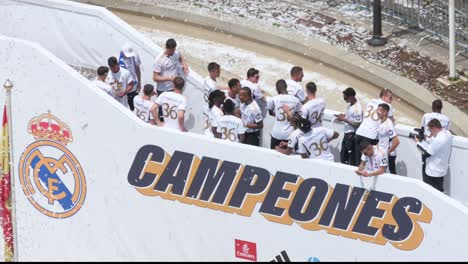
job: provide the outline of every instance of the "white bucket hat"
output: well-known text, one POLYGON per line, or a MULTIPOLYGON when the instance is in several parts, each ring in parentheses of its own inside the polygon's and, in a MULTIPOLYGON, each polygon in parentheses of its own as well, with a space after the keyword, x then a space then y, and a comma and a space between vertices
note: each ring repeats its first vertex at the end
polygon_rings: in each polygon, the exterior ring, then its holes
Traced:
POLYGON ((130 43, 127 43, 123 46, 122 50, 125 56, 128 57, 134 57, 136 54, 136 52, 134 48, 130 43))

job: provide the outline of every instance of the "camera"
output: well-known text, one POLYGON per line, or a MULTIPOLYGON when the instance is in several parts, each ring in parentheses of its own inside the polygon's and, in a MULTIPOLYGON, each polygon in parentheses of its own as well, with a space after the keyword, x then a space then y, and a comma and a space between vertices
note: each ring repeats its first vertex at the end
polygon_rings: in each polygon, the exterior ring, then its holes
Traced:
POLYGON ((416 137, 419 141, 423 141, 425 136, 425 131, 424 127, 420 127, 422 128, 414 128, 415 133, 410 132, 409 137, 409 138, 413 138, 416 137))

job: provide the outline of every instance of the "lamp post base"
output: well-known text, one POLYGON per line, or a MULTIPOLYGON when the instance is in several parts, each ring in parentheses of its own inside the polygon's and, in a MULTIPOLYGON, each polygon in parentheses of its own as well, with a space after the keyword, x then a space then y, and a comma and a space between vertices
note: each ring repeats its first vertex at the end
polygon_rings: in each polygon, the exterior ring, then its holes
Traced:
POLYGON ((383 46, 387 44, 387 39, 385 38, 377 37, 375 36, 373 37, 367 41, 368 45, 373 46, 383 46))

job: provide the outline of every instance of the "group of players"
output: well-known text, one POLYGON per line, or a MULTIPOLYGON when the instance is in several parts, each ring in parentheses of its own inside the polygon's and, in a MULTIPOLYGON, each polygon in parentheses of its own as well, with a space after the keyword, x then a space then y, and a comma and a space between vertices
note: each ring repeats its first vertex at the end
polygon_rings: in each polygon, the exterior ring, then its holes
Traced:
MULTIPOLYGON (((222 69, 218 63, 212 62, 207 66, 209 74, 203 81, 204 99, 205 135, 225 140, 260 146, 261 133, 267 113, 275 119, 271 134, 271 148, 286 155, 293 155, 298 157, 336 161, 330 150, 329 143, 339 137, 339 133, 321 125, 326 105, 325 99, 317 96, 317 85, 313 82, 306 83, 305 90, 301 84, 304 74, 302 67, 294 66, 290 71, 290 79, 276 81, 276 96, 267 96, 259 84, 260 72, 254 68, 247 70, 246 79, 241 80, 234 78, 229 80, 227 88, 217 83, 222 69)), ((157 58, 153 66, 153 79, 156 83, 156 90, 152 84, 144 85, 141 93, 141 63, 137 53, 131 45, 125 45, 120 52, 119 59, 111 56, 108 60, 108 67, 103 66, 98 69, 98 77, 95 84, 131 110, 144 121, 155 125, 168 127, 186 132, 184 121, 187 98, 182 95, 185 84, 184 76, 189 70, 184 58, 176 48, 176 41, 170 38, 166 43, 165 52, 157 58)), ((344 122, 344 133, 340 156, 341 162, 359 167, 356 173, 363 176, 375 176, 385 172, 388 166, 390 173, 396 174, 396 150, 400 142, 394 127, 394 111, 392 106, 393 94, 389 89, 382 90, 378 98, 370 100, 363 110, 354 89, 350 87, 343 91, 343 98, 348 105, 345 113, 335 115, 338 121, 344 122)), ((433 110, 441 115, 442 103, 436 99, 433 110)), ((449 120, 444 116, 444 127, 449 128, 449 120)))

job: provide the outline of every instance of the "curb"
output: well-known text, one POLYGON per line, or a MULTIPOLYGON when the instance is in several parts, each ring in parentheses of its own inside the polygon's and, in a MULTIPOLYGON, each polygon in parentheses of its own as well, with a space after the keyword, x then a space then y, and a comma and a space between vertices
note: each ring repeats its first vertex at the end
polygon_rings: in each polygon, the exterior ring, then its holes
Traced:
MULTIPOLYGON (((398 97, 402 98, 411 105, 425 112, 431 112, 432 100, 438 99, 425 88, 412 81, 365 60, 357 55, 318 40, 295 36, 294 40, 268 32, 222 20, 159 6, 130 3, 125 1, 99 0, 74 0, 79 2, 102 6, 115 10, 149 16, 156 16, 179 22, 191 24, 233 35, 267 45, 286 50, 313 60, 319 61, 327 65, 378 87, 391 89, 398 97)), ((455 106, 448 102, 444 101, 443 113, 451 119, 452 131, 460 136, 468 136, 468 116, 455 106)))

